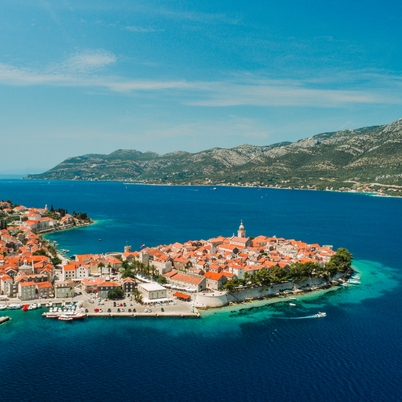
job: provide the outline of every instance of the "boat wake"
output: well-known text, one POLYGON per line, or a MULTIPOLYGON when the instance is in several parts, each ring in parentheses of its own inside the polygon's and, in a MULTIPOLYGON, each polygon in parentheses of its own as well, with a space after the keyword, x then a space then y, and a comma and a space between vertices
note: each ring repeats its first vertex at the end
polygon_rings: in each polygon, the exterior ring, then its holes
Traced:
POLYGON ((304 319, 321 318, 326 317, 326 313, 324 312, 318 312, 317 314, 309 315, 310 316, 294 317, 276 317, 279 319, 296 320, 304 319))
POLYGON ((291 317, 287 319, 290 319, 296 320, 303 319, 319 318, 321 317, 319 317, 315 314, 313 315, 301 317, 291 317))

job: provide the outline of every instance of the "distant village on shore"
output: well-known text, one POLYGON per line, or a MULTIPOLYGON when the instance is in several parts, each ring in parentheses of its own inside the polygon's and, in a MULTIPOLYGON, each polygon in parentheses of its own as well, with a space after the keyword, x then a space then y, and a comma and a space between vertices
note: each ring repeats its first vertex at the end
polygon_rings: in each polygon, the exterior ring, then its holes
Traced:
POLYGON ((192 315, 195 308, 221 307, 233 303, 262 298, 289 295, 345 283, 345 276, 350 275, 351 255, 347 254, 346 262, 329 246, 321 246, 291 239, 264 236, 248 237, 242 221, 235 236, 227 237, 220 236, 206 240, 197 240, 150 247, 143 245, 136 252, 129 246, 125 246, 121 253, 75 255, 69 258, 58 249, 54 243, 43 238, 41 234, 92 224, 91 219, 84 213, 74 213, 70 215, 67 211, 44 208, 30 208, 3 200, 0 204, 1 235, 0 240, 0 301, 6 302, 12 300, 23 303, 64 300, 78 296, 86 302, 96 298, 99 304, 103 300, 122 299, 144 305, 168 302, 192 304, 192 315))

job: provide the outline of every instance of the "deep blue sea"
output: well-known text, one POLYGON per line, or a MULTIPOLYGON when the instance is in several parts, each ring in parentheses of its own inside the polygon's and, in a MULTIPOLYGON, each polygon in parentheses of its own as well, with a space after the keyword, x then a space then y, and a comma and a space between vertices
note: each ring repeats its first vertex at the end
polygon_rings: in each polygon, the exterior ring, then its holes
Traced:
POLYGON ((71 323, 42 319, 41 312, 1 311, 0 315, 12 315, 13 320, 0 327, 0 401, 177 401, 401 401, 402 355, 402 291, 402 199, 373 197, 365 195, 307 191, 218 187, 215 192, 208 187, 190 187, 126 185, 122 183, 46 182, 15 180, 0 180, 0 198, 28 206, 66 208, 70 211, 86 212, 97 222, 93 226, 49 235, 71 254, 120 251, 128 244, 137 250, 144 242, 147 246, 233 234, 242 219, 248 235, 276 236, 348 248, 355 257, 354 265, 360 273, 362 284, 304 296, 293 308, 286 302, 268 305, 263 302, 210 311, 200 319, 92 319, 71 323), (318 311, 326 311, 326 318, 307 318, 318 311))

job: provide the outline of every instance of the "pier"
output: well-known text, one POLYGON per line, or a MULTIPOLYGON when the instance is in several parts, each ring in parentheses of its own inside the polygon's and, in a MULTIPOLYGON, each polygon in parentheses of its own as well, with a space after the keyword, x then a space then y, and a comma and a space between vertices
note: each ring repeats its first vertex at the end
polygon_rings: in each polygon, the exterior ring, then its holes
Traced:
POLYGON ((10 320, 11 320, 11 318, 7 316, 2 316, 4 317, 0 317, 0 325, 10 320))
POLYGON ((173 303, 169 303, 163 304, 157 303, 145 305, 139 304, 126 299, 125 301, 126 306, 119 306, 125 302, 117 301, 115 307, 113 301, 107 301, 102 304, 85 302, 83 303, 82 308, 87 317, 130 317, 134 318, 149 317, 163 317, 170 318, 174 317, 193 318, 199 318, 200 314, 195 306, 187 302, 178 301, 173 303))

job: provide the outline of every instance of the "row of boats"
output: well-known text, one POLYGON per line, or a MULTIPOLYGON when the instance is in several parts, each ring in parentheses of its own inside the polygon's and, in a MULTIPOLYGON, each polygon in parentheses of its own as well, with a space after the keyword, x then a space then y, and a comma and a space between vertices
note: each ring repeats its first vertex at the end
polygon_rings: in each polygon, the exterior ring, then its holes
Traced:
POLYGON ((361 284, 360 280, 360 276, 356 275, 353 276, 345 282, 343 282, 339 285, 343 286, 354 285, 359 285, 361 284))
POLYGON ((34 310, 42 307, 40 303, 35 303, 31 304, 26 304, 22 306, 22 309, 23 311, 34 310))
MULTIPOLYGON (((86 315, 81 310, 81 306, 76 304, 70 305, 65 305, 61 307, 53 307, 48 304, 45 306, 49 307, 49 311, 42 314, 43 317, 48 318, 58 319, 62 321, 70 321, 80 319, 84 319, 86 315)), ((0 305, 0 310, 6 310, 4 309, 15 310, 22 309, 22 311, 28 311, 37 309, 42 307, 41 303, 24 304, 14 303, 7 305, 0 305)))
POLYGON ((24 306, 22 304, 18 304, 14 303, 16 304, 2 305, 0 305, 0 310, 7 310, 5 309, 14 310, 20 309, 24 306))
POLYGON ((57 319, 63 321, 83 320, 86 316, 81 310, 80 306, 76 305, 75 306, 71 306, 68 308, 54 307, 50 307, 48 312, 44 312, 42 315, 43 317, 53 319, 57 319))

